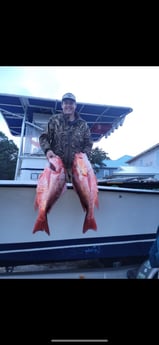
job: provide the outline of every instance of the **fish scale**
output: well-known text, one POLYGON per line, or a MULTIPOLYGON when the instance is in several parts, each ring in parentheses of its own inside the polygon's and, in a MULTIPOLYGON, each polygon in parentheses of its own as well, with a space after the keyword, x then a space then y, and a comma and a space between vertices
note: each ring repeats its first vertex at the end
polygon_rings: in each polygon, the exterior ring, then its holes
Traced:
POLYGON ((98 191, 97 180, 94 171, 90 162, 85 154, 81 152, 82 153, 76 153, 74 159, 72 169, 73 174, 72 175, 72 181, 74 189, 77 193, 78 195, 83 209, 86 213, 83 225, 83 233, 84 233, 90 229, 95 230, 97 230, 97 226, 94 214, 94 209, 95 207, 99 208, 98 191))

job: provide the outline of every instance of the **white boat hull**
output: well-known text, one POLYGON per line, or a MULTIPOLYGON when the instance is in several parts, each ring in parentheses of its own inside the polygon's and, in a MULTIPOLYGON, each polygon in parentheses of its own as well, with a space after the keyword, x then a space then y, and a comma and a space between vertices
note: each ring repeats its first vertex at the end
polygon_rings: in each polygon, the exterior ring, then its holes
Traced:
POLYGON ((109 187, 99 186, 99 209, 95 209, 95 216, 97 224, 97 231, 89 230, 84 234, 82 231, 85 214, 82 208, 78 197, 71 185, 68 185, 67 191, 62 195, 53 207, 48 215, 48 220, 50 231, 50 237, 43 231, 39 231, 34 234, 32 232, 38 212, 34 210, 34 200, 36 192, 36 186, 37 182, 23 181, 0 181, 0 217, 1 221, 0 242, 0 266, 47 262, 56 261, 101 258, 114 258, 147 256, 150 248, 155 238, 157 229, 159 222, 159 191, 155 190, 147 190, 113 187, 109 187))

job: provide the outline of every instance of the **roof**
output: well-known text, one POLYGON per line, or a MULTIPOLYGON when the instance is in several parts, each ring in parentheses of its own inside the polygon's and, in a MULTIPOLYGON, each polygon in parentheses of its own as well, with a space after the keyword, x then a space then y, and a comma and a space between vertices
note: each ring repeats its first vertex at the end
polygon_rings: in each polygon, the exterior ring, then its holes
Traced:
POLYGON ((151 147, 146 150, 143 151, 137 155, 131 158, 126 162, 129 163, 130 163, 137 160, 139 158, 148 153, 155 151, 157 149, 159 149, 159 143, 157 143, 157 144, 151 147))
MULTIPOLYGON (((18 95, 4 94, 0 94, 0 110, 7 124, 10 131, 13 136, 20 136, 22 127, 23 119, 25 115, 28 122, 32 123, 34 114, 49 115, 56 114, 61 112, 61 100, 34 97, 18 95)), ((87 103, 81 102, 77 102, 77 110, 81 117, 86 120, 90 128, 91 133, 93 141, 95 142, 99 141, 102 137, 108 137, 116 129, 123 124, 126 116, 134 110, 129 107, 116 106, 97 104, 87 103)))
POLYGON ((109 159, 111 160, 103 160, 103 163, 107 165, 105 166, 108 168, 117 168, 124 165, 128 165, 127 164, 128 159, 132 158, 132 156, 126 155, 123 156, 118 159, 114 160, 109 159))
POLYGON ((122 166, 117 169, 117 170, 113 172, 113 176, 138 176, 136 177, 143 176, 159 176, 159 173, 158 168, 150 166, 149 167, 145 167, 129 166, 122 166))

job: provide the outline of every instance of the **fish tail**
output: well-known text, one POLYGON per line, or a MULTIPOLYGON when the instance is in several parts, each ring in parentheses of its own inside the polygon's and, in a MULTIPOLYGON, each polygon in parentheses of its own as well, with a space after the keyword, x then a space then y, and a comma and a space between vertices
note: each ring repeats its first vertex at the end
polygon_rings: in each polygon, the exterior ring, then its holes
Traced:
POLYGON ((86 214, 83 226, 83 233, 84 233, 90 229, 95 230, 96 232, 97 228, 97 225, 94 217, 88 217, 88 214, 86 214))
POLYGON ((38 231, 45 231, 49 236, 50 234, 50 232, 48 224, 47 217, 43 218, 45 217, 41 218, 37 218, 37 219, 34 226, 33 231, 33 233, 36 233, 38 231))

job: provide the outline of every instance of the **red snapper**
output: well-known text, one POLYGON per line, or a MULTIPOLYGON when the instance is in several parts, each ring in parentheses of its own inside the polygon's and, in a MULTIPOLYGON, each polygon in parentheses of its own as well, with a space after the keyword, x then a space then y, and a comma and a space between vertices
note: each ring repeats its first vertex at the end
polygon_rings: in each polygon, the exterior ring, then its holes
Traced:
POLYGON ((40 231, 45 231, 49 236, 50 233, 47 216, 48 212, 50 211, 52 207, 59 198, 62 193, 66 190, 66 180, 65 169, 62 161, 59 156, 55 156, 49 160, 50 166, 45 168, 41 175, 39 177, 36 190, 36 194, 34 204, 34 208, 38 210, 38 215, 33 229, 33 233, 40 231))
POLYGON ((83 233, 90 229, 95 230, 97 230, 97 226, 94 214, 94 209, 96 205, 97 209, 99 207, 98 192, 97 179, 91 164, 87 157, 87 155, 83 153, 76 153, 74 159, 72 169, 72 180, 73 186, 78 195, 83 209, 86 213, 85 218, 83 225, 83 233))

